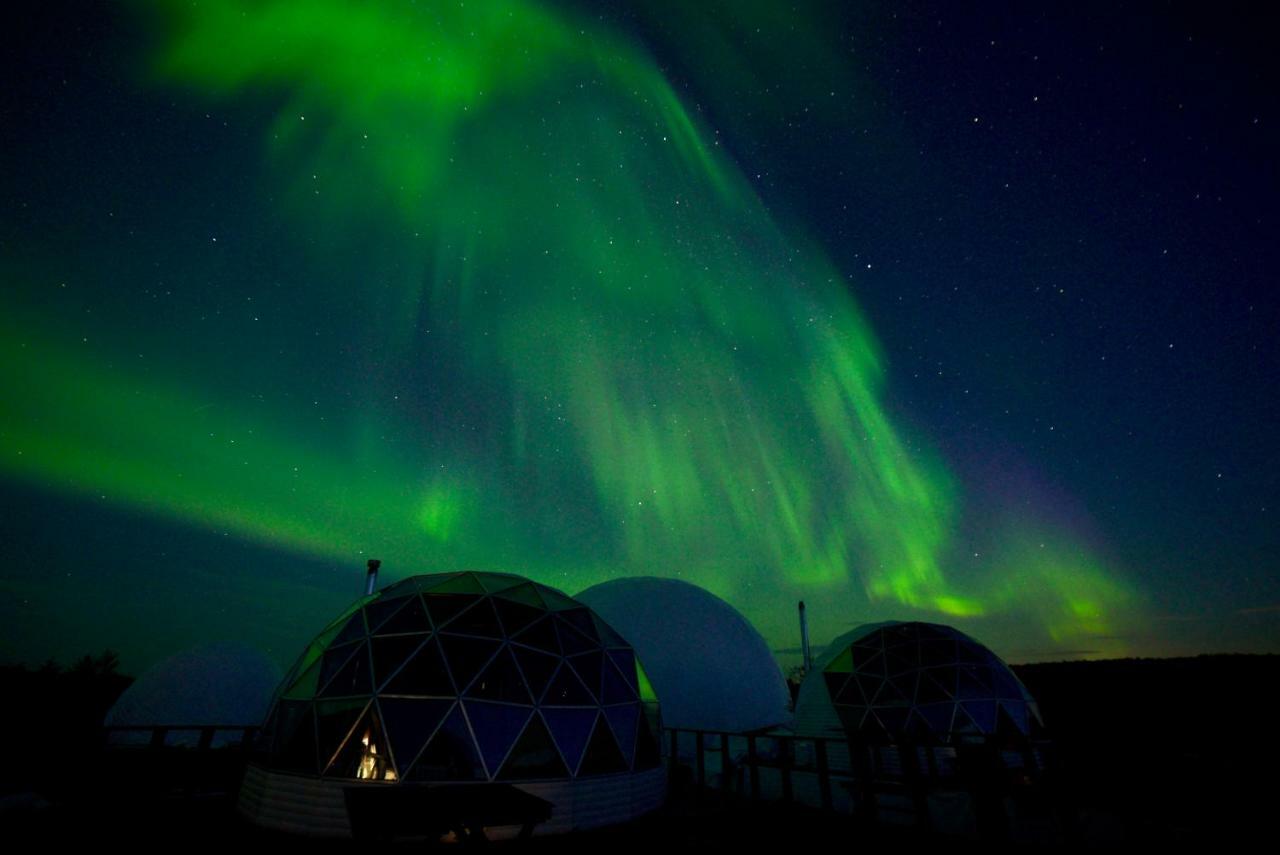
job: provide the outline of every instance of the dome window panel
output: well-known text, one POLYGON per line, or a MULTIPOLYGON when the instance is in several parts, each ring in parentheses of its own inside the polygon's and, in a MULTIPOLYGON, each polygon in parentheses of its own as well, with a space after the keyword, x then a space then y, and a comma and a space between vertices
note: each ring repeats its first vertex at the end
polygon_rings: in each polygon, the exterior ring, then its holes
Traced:
POLYGON ((496 772, 521 731, 534 711, 532 707, 503 704, 468 699, 462 703, 486 768, 491 776, 496 772))
POLYGON ((387 698, 379 699, 378 704, 396 769, 402 774, 410 768, 422 749, 454 706, 454 700, 441 698, 387 698))
POLYGON ((451 619, 443 628, 452 633, 471 635, 500 639, 505 636, 491 601, 487 598, 480 600, 451 619))
POLYGON ((373 663, 375 684, 379 686, 385 685, 407 660, 424 645, 430 636, 423 634, 379 637, 375 636, 370 643, 373 663))
POLYGON ((497 780, 512 780, 569 777, 567 766, 541 717, 535 714, 531 717, 522 733, 509 753, 497 776, 497 780))
POLYGON ((442 634, 438 637, 455 684, 460 692, 465 692, 475 678, 488 663, 501 645, 500 641, 442 634))
POLYGON ((377 629, 377 635, 383 635, 430 632, 432 628, 430 621, 419 597, 415 596, 377 629))
POLYGON ((465 694, 471 698, 529 705, 533 703, 533 698, 521 672, 509 649, 503 647, 472 684, 465 694))
POLYGON ((445 594, 434 592, 430 592, 423 595, 426 607, 436 628, 444 628, 460 614, 479 601, 479 596, 471 594, 445 594))
POLYGON ((471 732, 460 705, 456 703, 443 722, 411 765, 405 779, 412 781, 464 781, 485 779, 486 775, 471 732))
POLYGON ((456 694, 456 689, 440 649, 440 642, 438 638, 430 637, 381 688, 381 693, 389 695, 452 696, 456 694))
POLYGON ((571 708, 558 709, 548 708, 540 711, 572 775, 576 771, 592 731, 597 714, 597 709, 571 708))

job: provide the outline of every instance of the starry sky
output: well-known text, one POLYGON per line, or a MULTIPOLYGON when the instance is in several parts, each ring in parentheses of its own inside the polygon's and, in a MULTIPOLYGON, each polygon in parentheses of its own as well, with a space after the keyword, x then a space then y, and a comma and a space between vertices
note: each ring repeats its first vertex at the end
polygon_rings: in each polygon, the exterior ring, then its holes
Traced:
POLYGON ((113 647, 133 671, 194 643, 244 640, 284 663, 361 589, 365 558, 382 558, 384 580, 457 568, 518 572, 571 593, 618 575, 671 575, 706 587, 741 609, 789 665, 796 657, 795 600, 805 599, 817 643, 864 621, 903 618, 954 623, 1013 661, 1280 649, 1280 457, 1276 65, 1251 10, 1087 2, 1049 10, 1019 4, 495 0, 491 3, 156 1, 97 5, 53 2, 6 15, 0 117, 0 659, 33 662, 113 647))

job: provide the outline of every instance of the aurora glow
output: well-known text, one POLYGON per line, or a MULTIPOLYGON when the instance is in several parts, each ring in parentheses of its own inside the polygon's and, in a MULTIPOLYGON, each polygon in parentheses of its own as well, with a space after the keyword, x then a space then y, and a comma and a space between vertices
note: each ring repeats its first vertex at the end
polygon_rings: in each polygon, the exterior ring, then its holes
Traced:
MULTIPOLYGON (((84 338, 70 302, 46 299, 49 257, 5 258, 0 272, 18 287, 0 298, 0 395, 29 404, 0 411, 0 473, 12 482, 127 508, 179 526, 225 532, 276 551, 359 567, 361 555, 378 554, 393 575, 464 568, 521 572, 572 593, 616 574, 676 574, 730 599, 779 647, 791 639, 793 600, 809 599, 817 637, 833 636, 854 618, 931 615, 1061 644, 1118 653, 1117 625, 1141 626, 1146 592, 1053 509, 982 499, 895 398, 888 354, 853 296, 859 288, 796 217, 765 204, 712 125, 633 34, 572 6, 526 2, 447 4, 228 1, 139 3, 133 21, 146 29, 128 74, 140 93, 229 117, 257 165, 226 207, 234 236, 201 238, 225 267, 208 274, 268 303, 189 351, 180 330, 148 325, 144 300, 114 301, 90 273, 73 284, 96 313, 84 338), (978 539, 992 557, 975 570, 967 557, 978 539)), ((690 15, 677 40, 687 53, 709 24, 690 15)), ((178 264, 174 279, 200 278, 210 257, 178 264)), ((743 13, 769 18, 765 3, 743 13)), ((822 41, 815 22, 803 38, 822 41)))

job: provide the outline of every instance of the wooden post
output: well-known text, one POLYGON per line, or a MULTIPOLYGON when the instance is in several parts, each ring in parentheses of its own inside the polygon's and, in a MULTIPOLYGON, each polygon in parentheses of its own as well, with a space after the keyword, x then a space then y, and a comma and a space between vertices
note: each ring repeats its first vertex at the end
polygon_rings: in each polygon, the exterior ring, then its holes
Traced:
POLYGON ((831 810, 833 805, 827 755, 826 738, 817 738, 815 742, 816 765, 822 805, 824 809, 831 810))
POLYGON ((722 791, 726 795, 730 790, 730 762, 729 739, 728 734, 721 732, 719 735, 720 743, 722 791))
POLYGON ((759 777, 756 735, 748 735, 748 758, 750 781, 750 794, 753 801, 759 799, 759 777))
POLYGON ((782 777, 783 800, 787 803, 793 802, 792 769, 793 760, 792 753, 793 746, 790 738, 779 738, 779 745, 780 769, 782 777))
POLYGON ((700 730, 695 732, 696 770, 696 781, 699 788, 705 786, 704 733, 700 730))

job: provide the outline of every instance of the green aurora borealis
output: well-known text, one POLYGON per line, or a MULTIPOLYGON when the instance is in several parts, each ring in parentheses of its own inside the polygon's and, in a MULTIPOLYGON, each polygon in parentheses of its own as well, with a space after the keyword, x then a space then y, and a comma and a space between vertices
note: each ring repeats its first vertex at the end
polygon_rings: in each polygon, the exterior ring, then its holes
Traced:
MULTIPOLYGON (((892 363, 853 296, 858 290, 799 219, 766 206, 710 124, 634 37, 569 7, 523 2, 437 4, 229 2, 141 4, 137 15, 149 46, 129 70, 142 92, 233 116, 259 169, 229 191, 233 236, 196 236, 205 246, 168 277, 193 283, 235 279, 235 293, 270 292, 210 336, 148 318, 143 300, 111 293, 108 276, 139 274, 128 260, 117 274, 85 266, 65 297, 50 255, 0 258, 6 286, 0 330, 0 392, 10 402, 0 413, 0 476, 30 487, 349 568, 339 585, 277 584, 311 620, 335 610, 333 590, 357 590, 364 555, 382 557, 388 576, 463 568, 519 572, 572 593, 614 575, 677 575, 728 598, 779 648, 793 644, 794 600, 806 599, 819 642, 859 620, 910 616, 955 623, 990 640, 1126 652, 1116 628, 1142 625, 1147 594, 1101 544, 1039 504, 969 485, 894 395, 892 363)), ((238 599, 254 584, 236 570, 225 581, 238 599)), ((226 179, 212 170, 188 180, 206 189, 226 179)), ((172 173, 164 179, 175 198, 194 192, 172 173)))

